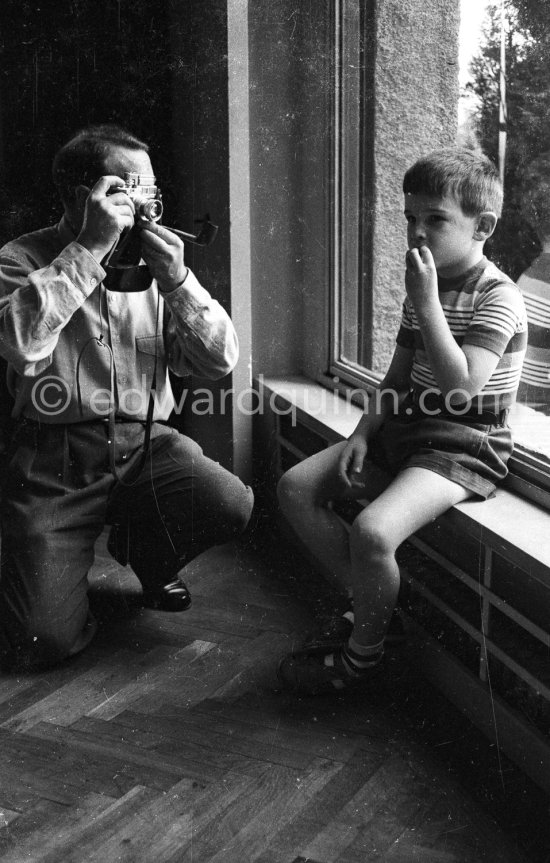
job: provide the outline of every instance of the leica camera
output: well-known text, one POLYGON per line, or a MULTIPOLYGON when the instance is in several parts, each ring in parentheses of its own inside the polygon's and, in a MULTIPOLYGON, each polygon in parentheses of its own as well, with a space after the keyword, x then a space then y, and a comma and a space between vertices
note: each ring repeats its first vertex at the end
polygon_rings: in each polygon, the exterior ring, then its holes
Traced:
POLYGON ((112 193, 124 192, 133 202, 135 209, 135 218, 134 225, 123 232, 117 244, 105 262, 106 270, 123 270, 138 267, 141 262, 140 226, 149 222, 159 222, 162 216, 163 208, 160 190, 155 184, 155 177, 150 175, 141 175, 134 172, 124 173, 124 185, 113 187, 112 193))
POLYGON ((163 212, 162 197, 159 189, 155 184, 155 176, 142 175, 135 173, 126 173, 124 176, 125 183, 123 187, 117 187, 116 191, 126 193, 133 203, 135 208, 135 218, 136 222, 142 221, 149 222, 156 222, 160 220, 163 212))

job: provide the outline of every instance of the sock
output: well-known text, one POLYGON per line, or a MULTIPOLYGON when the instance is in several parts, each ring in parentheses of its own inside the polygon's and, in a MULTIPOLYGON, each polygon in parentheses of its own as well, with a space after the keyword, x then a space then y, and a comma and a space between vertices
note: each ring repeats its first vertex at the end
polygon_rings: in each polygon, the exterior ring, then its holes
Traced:
POLYGON ((374 645, 364 645, 360 644, 351 636, 342 652, 342 657, 344 664, 353 674, 374 667, 382 659, 384 640, 374 645))
MULTIPOLYGON (((379 663, 383 655, 383 648, 384 642, 382 641, 375 645, 359 645, 351 636, 348 643, 342 650, 341 656, 344 666, 350 675, 355 674, 360 674, 365 671, 369 671, 379 663)), ((324 664, 329 667, 334 667, 334 654, 325 655, 324 664)))

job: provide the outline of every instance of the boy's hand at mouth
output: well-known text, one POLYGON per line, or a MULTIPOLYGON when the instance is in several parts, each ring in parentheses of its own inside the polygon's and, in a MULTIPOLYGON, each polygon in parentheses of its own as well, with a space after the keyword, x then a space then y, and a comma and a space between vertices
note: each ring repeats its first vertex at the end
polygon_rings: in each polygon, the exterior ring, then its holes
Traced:
POLYGON ((408 296, 415 306, 432 303, 438 300, 438 284, 436 267, 431 252, 426 245, 419 248, 410 248, 406 255, 406 267, 405 284, 408 296))

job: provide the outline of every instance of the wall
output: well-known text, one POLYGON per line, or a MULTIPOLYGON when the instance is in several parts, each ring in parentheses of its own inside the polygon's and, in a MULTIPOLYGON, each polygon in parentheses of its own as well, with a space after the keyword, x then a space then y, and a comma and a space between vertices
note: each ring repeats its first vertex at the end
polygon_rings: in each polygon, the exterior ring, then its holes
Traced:
MULTIPOLYGON (((311 197, 319 196, 319 205, 324 198, 324 160, 319 158, 328 139, 325 128, 318 128, 313 118, 324 115, 320 98, 327 90, 328 80, 324 70, 323 41, 325 4, 297 3, 292 0, 259 0, 249 4, 250 51, 250 149, 252 305, 254 335, 253 368, 255 373, 286 374, 302 370, 305 338, 302 307, 311 299, 305 274, 305 234, 318 235, 318 221, 324 222, 323 207, 319 206, 313 222, 306 218, 311 197)), ((314 301, 324 305, 324 287, 320 285, 314 301)))
MULTIPOLYGON (((304 372, 313 377, 326 370, 329 321, 327 294, 331 257, 330 190, 332 75, 330 32, 332 3, 257 0, 249 5, 250 49, 251 206, 252 298, 254 337, 253 372, 276 375, 304 372)), ((392 351, 403 292, 403 259, 406 248, 401 187, 403 172, 420 153, 454 141, 457 124, 457 45, 459 18, 458 0, 387 0, 363 5, 366 22, 366 68, 365 137, 369 145, 365 154, 365 289, 372 297, 375 367, 383 370, 392 351)))
POLYGON ((377 4, 376 31, 376 58, 374 68, 372 120, 375 132, 373 178, 373 266, 372 273, 373 295, 373 354, 375 369, 383 373, 393 350, 397 321, 404 290, 405 221, 403 215, 402 181, 404 173, 417 157, 437 147, 453 144, 456 140, 458 96, 458 49, 459 3, 446 0, 386 0, 377 4))
POLYGON ((0 5, 0 44, 2 53, 0 171, 2 206, 0 210, 0 241, 54 222, 59 218, 60 205, 50 177, 51 162, 55 152, 76 130, 91 123, 116 122, 128 128, 151 145, 155 170, 167 188, 171 183, 172 151, 166 144, 171 138, 171 54, 165 50, 168 39, 167 0, 159 0, 152 12, 147 0, 136 0, 131 4, 117 4, 107 0, 81 0, 77 3, 44 0, 38 4, 22 3, 17 0, 4 0, 0 5))
MULTIPOLYGON (((179 226, 186 231, 197 230, 192 221, 209 212, 212 221, 218 225, 218 233, 213 245, 204 248, 186 244, 186 260, 201 282, 231 314, 232 308, 230 267, 231 251, 231 235, 229 183, 228 72, 227 36, 227 0, 211 0, 206 4, 200 0, 171 1, 170 5, 172 70, 171 93, 172 143, 173 150, 175 184, 178 194, 179 226)), ((208 455, 232 469, 234 452, 232 397, 225 394, 232 390, 232 377, 225 377, 220 382, 192 377, 173 382, 177 399, 185 389, 189 391, 185 411, 173 421, 177 427, 199 441, 208 455)), ((247 362, 246 353, 239 362, 247 362)))

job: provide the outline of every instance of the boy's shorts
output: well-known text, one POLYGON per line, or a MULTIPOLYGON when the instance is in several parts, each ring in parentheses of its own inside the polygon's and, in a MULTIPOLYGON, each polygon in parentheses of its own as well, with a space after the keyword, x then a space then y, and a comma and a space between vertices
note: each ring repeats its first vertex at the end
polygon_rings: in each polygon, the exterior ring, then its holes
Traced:
POLYGON ((508 474, 507 463, 513 449, 512 435, 507 422, 508 411, 504 410, 498 415, 471 415, 463 416, 442 412, 436 416, 427 415, 409 396, 402 404, 398 414, 386 419, 370 443, 368 459, 394 476, 409 467, 421 467, 435 472, 473 492, 477 496, 486 499, 493 494, 497 484, 508 474))

